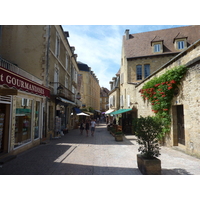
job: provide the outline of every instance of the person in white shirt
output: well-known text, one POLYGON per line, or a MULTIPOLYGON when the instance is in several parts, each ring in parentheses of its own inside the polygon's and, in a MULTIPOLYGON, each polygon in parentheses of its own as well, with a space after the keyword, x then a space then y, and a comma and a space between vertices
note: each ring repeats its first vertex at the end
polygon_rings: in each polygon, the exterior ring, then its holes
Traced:
POLYGON ((96 123, 94 119, 92 119, 91 124, 91 135, 94 136, 95 129, 96 123))

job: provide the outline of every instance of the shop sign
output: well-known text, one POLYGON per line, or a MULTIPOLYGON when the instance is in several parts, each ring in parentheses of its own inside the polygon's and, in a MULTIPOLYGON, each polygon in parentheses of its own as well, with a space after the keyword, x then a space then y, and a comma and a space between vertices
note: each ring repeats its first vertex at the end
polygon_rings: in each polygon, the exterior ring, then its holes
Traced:
POLYGON ((2 67, 0 67, 0 85, 7 85, 8 87, 15 88, 21 90, 26 91, 30 93, 38 94, 38 95, 50 97, 50 90, 47 88, 39 84, 24 77, 13 72, 2 67))

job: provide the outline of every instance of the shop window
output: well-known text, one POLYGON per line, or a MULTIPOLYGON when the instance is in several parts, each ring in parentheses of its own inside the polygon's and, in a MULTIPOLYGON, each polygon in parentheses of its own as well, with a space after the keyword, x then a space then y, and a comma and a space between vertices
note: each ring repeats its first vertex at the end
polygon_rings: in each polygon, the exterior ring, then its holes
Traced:
POLYGON ((22 104, 23 100, 21 99, 23 98, 17 97, 16 101, 16 105, 15 129, 15 143, 14 147, 17 147, 22 145, 31 141, 31 132, 32 114, 32 100, 28 99, 25 100, 26 104, 22 104))
POLYGON ((40 128, 40 122, 39 124, 40 120, 40 102, 38 101, 36 101, 35 110, 35 119, 34 134, 34 139, 40 138, 39 137, 39 136, 40 130, 39 132, 40 128))

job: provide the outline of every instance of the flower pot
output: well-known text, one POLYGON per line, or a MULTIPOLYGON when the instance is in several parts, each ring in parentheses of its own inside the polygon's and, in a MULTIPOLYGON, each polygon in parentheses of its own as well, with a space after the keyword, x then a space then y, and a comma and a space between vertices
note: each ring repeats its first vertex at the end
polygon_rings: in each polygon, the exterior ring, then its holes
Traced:
POLYGON ((123 141, 123 135, 115 135, 115 141, 123 141))
POLYGON ((154 158, 150 159, 146 158, 140 154, 137 154, 137 164, 139 169, 142 174, 147 175, 161 175, 161 160, 157 159, 159 158, 154 158))

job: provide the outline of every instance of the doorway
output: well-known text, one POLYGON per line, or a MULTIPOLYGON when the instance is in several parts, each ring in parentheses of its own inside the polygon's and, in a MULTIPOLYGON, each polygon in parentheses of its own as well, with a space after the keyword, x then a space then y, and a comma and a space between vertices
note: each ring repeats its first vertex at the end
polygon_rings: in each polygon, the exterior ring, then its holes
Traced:
POLYGON ((185 145, 185 135, 184 120, 184 114, 183 105, 178 105, 177 107, 176 105, 177 119, 177 129, 178 143, 183 144, 181 145, 185 145))
POLYGON ((8 148, 9 132, 9 122, 10 116, 9 118, 10 114, 10 105, 8 104, 4 104, 0 103, 0 154, 6 153, 8 152, 8 148))

